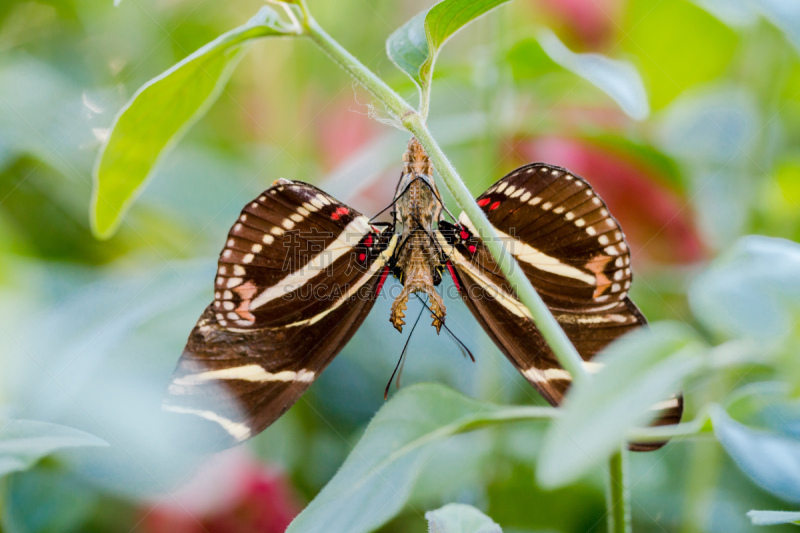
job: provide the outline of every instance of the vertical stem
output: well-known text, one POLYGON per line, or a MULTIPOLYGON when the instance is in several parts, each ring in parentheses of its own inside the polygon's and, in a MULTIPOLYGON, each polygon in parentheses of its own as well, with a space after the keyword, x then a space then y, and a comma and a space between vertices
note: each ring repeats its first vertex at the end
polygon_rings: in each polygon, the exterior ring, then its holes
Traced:
POLYGON ((609 533, 632 533, 631 518, 630 493, 628 482, 628 470, 627 451, 623 448, 609 458, 609 474, 607 480, 606 502, 607 508, 608 529, 609 533))
MULTIPOLYGON (((468 189, 427 128, 425 122, 429 94, 423 94, 421 103, 422 115, 418 113, 383 81, 353 56, 321 28, 311 16, 304 0, 298 0, 303 11, 306 32, 327 54, 387 107, 417 139, 426 151, 444 183, 472 223, 524 306, 529 310, 534 322, 563 368, 570 372, 576 384, 588 378, 581 357, 561 327, 519 266, 515 258, 506 249, 505 245, 468 189)), ((610 458, 608 494, 609 526, 610 533, 630 533, 630 502, 626 476, 625 449, 610 458)))
POLYGON ((416 111, 381 79, 373 73, 348 51, 322 29, 306 11, 305 23, 308 34, 317 45, 364 87, 386 106, 391 113, 401 120, 405 116, 416 111))
POLYGON ((500 268, 516 292, 518 297, 531 313, 535 324, 563 367, 571 373, 575 382, 581 381, 587 375, 580 356, 548 308, 522 271, 514 257, 508 251, 483 211, 474 200, 471 194, 423 122, 419 115, 412 113, 403 118, 403 125, 412 132, 426 151, 445 184, 459 205, 468 216, 500 268))
POLYGON ((318 25, 305 6, 301 4, 304 8, 306 30, 308 35, 336 62, 386 106, 418 140, 426 151, 448 189, 474 225, 479 235, 516 292, 519 299, 530 312, 534 322, 561 365, 572 375, 574 384, 588 377, 582 359, 548 308, 522 271, 514 257, 509 252, 484 213, 474 200, 472 195, 425 125, 424 119, 403 99, 382 80, 339 44, 318 25))

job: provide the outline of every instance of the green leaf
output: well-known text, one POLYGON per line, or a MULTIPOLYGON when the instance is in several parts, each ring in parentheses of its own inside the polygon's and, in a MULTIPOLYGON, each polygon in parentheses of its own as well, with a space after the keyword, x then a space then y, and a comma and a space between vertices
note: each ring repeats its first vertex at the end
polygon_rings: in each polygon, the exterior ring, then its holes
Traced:
POLYGON ((416 478, 426 462, 438 449, 436 445, 451 436, 487 425, 517 420, 555 417, 556 409, 546 407, 502 407, 477 401, 440 385, 420 384, 403 389, 378 412, 338 472, 290 526, 286 533, 349 533, 374 530, 398 513, 408 498, 416 478))
POLYGON ((549 428, 538 463, 537 480, 543 487, 554 488, 567 485, 597 466, 605 465, 607 458, 624 442, 630 430, 650 421, 654 413, 650 407, 677 392, 683 379, 701 366, 707 348, 690 328, 679 323, 663 322, 631 333, 614 342, 594 359, 602 365, 601 370, 583 383, 575 385, 568 394, 561 418, 549 428))
POLYGON ((451 503, 433 511, 426 512, 425 516, 429 526, 429 533, 502 533, 502 528, 490 518, 474 507, 466 504, 451 503))
POLYGON ((770 525, 793 524, 800 525, 800 512, 752 510, 747 513, 753 525, 766 526, 770 525))
POLYGON ((536 36, 542 48, 555 63, 585 79, 600 89, 613 99, 625 113, 637 120, 642 120, 648 117, 650 111, 646 92, 641 78, 635 67, 627 61, 617 60, 595 53, 587 53, 583 54, 575 53, 568 49, 554 33, 548 29, 542 27, 536 36))
POLYGON ((788 501, 800 504, 800 485, 797 480, 800 479, 800 442, 797 437, 774 432, 755 430, 735 421, 720 406, 713 406, 710 412, 716 437, 728 454, 745 474, 757 484, 766 490, 788 501))
POLYGON ((430 85, 434 64, 439 51, 446 41, 467 24, 509 0, 443 0, 428 10, 422 11, 393 33, 387 40, 387 55, 397 66, 411 77, 420 88, 427 89, 430 85))
POLYGON ((800 315, 800 245, 789 240, 759 236, 749 236, 740 239, 730 250, 716 259, 706 271, 696 278, 689 290, 689 301, 694 315, 710 330, 722 338, 744 338, 760 342, 764 348, 774 347, 793 333, 800 315))
POLYGON ((85 432, 68 427, 50 423, 30 420, 15 420, 0 421, 0 477, 9 473, 28 469, 41 459, 55 452, 66 448, 90 446, 108 446, 106 442, 99 438, 85 432))
POLYGON ((152 175, 163 158, 195 121, 202 117, 222 91, 245 48, 245 44, 260 37, 291 34, 293 30, 283 25, 272 8, 264 7, 246 24, 228 32, 196 51, 174 66, 141 87, 117 116, 95 164, 93 197, 90 215, 93 231, 98 238, 108 238, 115 232, 123 216, 142 189, 148 177, 152 175))

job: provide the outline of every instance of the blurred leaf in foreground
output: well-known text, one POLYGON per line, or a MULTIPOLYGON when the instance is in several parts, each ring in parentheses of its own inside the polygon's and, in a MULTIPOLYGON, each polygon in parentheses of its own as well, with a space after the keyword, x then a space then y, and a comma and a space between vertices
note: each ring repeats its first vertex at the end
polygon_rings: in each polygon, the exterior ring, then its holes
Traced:
POLYGON ((40 421, 12 419, 0 422, 0 476, 13 472, 28 469, 41 459, 53 453, 66 448, 93 446, 108 446, 106 442, 99 438, 79 430, 64 426, 40 421))
POLYGON ((761 526, 789 524, 795 524, 800 525, 800 512, 778 511, 754 510, 750 510, 747 514, 753 524, 761 526))
POLYGON ((145 84, 119 113, 97 160, 94 173, 95 182, 91 211, 92 228, 97 237, 106 238, 112 235, 120 223, 122 217, 160 161, 191 125, 203 115, 220 94, 245 49, 244 45, 256 38, 279 35, 290 35, 292 31, 280 22, 276 13, 271 7, 264 7, 248 23, 224 34, 201 48, 165 72, 145 84))
POLYGON ((429 533, 502 533, 502 528, 490 518, 474 507, 466 504, 451 503, 433 511, 426 512, 425 517, 428 521, 429 533))
POLYGON ((790 502, 800 503, 800 447, 800 440, 795 436, 774 432, 754 430, 735 421, 720 406, 713 406, 710 412, 716 437, 726 451, 743 472, 762 488, 790 502))
POLYGON ((569 484, 596 467, 605 465, 608 457, 623 444, 629 431, 651 420, 656 413, 651 407, 677 392, 683 379, 701 366, 707 348, 690 328, 678 323, 662 322, 633 332, 614 342, 593 360, 602 368, 598 373, 584 383, 573 387, 568 394, 562 416, 550 426, 538 461, 537 480, 543 487, 556 488, 569 484))
POLYGON ((441 385, 421 384, 403 389, 379 411, 339 471, 289 527, 286 533, 349 533, 374 530, 399 512, 410 495, 412 487, 421 469, 438 451, 432 445, 457 434, 501 421, 552 417, 555 410, 547 407, 502 407, 473 400, 441 385))

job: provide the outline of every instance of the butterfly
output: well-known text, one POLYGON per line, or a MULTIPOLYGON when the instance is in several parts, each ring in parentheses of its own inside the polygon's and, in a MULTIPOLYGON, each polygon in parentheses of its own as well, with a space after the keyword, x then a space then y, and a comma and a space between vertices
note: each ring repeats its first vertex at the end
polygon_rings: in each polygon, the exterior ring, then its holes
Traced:
MULTIPOLYGON (((207 307, 192 331, 170 383, 164 409, 190 418, 210 431, 216 448, 230 447, 261 432, 288 411, 354 335, 370 311, 390 274, 402 283, 402 290, 391 305, 390 322, 402 331, 409 298, 419 293, 426 295, 433 326, 439 331, 445 325, 446 307, 436 288, 445 276, 450 276, 467 308, 512 364, 551 405, 560 405, 573 379, 560 365, 466 214, 446 220, 447 212, 434 182, 431 161, 414 137, 404 155, 404 166, 392 205, 392 222, 376 222, 310 184, 281 179, 244 207, 230 231, 218 262, 213 303, 207 307)), ((536 162, 511 171, 477 198, 477 203, 580 354, 587 371, 596 372, 601 366, 591 358, 617 337, 646 324, 646 319, 627 295, 632 279, 629 250, 622 231, 603 201, 584 179, 562 168, 536 162)), ((678 424, 684 406, 679 393, 653 407, 654 425, 678 424)), ((663 443, 629 443, 630 449, 645 451, 659 448, 663 443)))

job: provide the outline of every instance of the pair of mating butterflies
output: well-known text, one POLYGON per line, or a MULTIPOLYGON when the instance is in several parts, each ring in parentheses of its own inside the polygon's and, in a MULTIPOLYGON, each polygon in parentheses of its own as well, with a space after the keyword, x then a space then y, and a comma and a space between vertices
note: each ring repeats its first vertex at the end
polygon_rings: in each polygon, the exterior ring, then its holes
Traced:
MULTIPOLYGON (((449 223, 442 215, 443 204, 433 181, 430 162, 416 139, 411 139, 395 197, 392 223, 376 223, 310 184, 280 179, 245 207, 230 232, 218 263, 213 303, 207 307, 191 333, 169 387, 165 410, 184 415, 209 430, 216 449, 231 446, 263 431, 293 405, 357 331, 371 309, 391 273, 405 286, 392 307, 391 321, 401 330, 407 298, 415 292, 426 292, 437 331, 444 323, 444 305, 434 288, 448 273, 470 311, 514 366, 554 407, 560 404, 571 383, 571 375, 562 368, 465 214, 449 223)), ((614 339, 647 322, 627 294, 631 281, 630 254, 621 229, 590 185, 583 179, 562 168, 534 162, 512 171, 476 199, 492 225, 577 349, 590 373, 599 367, 590 359, 614 339)), ((684 405, 679 395, 657 405, 653 425, 678 424, 684 405)), ((664 445, 631 443, 630 449, 648 451, 664 445)))

